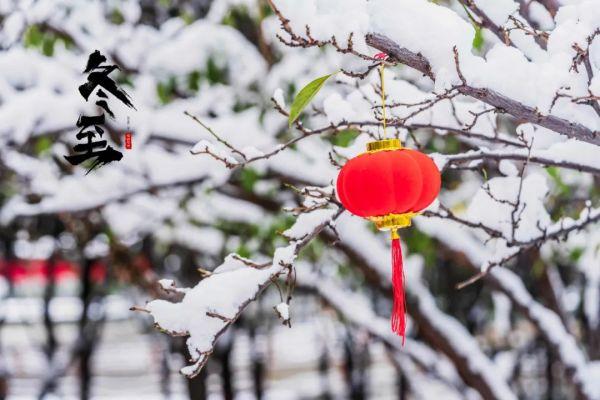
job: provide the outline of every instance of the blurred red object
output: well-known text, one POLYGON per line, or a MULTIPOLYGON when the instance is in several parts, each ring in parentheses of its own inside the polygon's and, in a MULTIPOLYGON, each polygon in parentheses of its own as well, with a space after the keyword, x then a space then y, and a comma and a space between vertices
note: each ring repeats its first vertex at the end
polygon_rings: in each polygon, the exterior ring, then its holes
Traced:
MULTIPOLYGON (((2 276, 14 285, 19 285, 31 280, 44 283, 48 282, 52 276, 57 283, 79 279, 81 269, 77 264, 64 260, 55 260, 52 268, 49 260, 26 260, 16 259, 11 261, 0 260, 0 276, 2 276)), ((102 283, 106 278, 107 271, 106 264, 98 261, 91 265, 90 278, 93 283, 102 283)))

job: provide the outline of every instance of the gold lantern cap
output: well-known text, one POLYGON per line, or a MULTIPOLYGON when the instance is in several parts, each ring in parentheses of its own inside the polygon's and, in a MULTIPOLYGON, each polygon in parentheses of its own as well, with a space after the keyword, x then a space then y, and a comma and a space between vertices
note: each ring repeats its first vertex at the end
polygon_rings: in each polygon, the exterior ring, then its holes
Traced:
POLYGON ((385 139, 371 142, 367 143, 367 152, 370 153, 381 151, 392 150, 397 150, 402 148, 400 140, 396 138, 392 139, 385 139))

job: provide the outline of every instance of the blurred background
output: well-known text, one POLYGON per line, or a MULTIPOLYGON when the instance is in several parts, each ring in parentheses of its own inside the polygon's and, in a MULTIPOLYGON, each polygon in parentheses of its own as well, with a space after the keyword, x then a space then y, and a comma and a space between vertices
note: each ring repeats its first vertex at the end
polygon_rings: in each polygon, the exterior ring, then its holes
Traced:
MULTIPOLYGON (((334 50, 286 48, 276 37, 280 23, 265 0, 13 0, 0 0, 0 297, 0 398, 5 399, 318 399, 407 399, 502 398, 486 394, 468 374, 473 365, 453 349, 463 346, 440 338, 435 325, 436 315, 451 318, 495 366, 494 372, 522 399, 573 399, 577 390, 566 381, 570 371, 555 357, 556 346, 541 338, 535 326, 523 311, 513 312, 510 299, 482 280, 459 291, 454 286, 472 275, 475 261, 433 235, 440 226, 402 232, 409 264, 421 267, 427 293, 409 298, 410 336, 404 354, 359 323, 351 322, 311 286, 298 284, 293 294, 291 327, 281 323, 272 307, 281 301, 277 285, 268 289, 220 339, 209 362, 198 376, 189 380, 178 372, 189 360, 184 337, 171 337, 154 328, 151 316, 129 310, 155 298, 170 298, 156 283, 161 278, 173 279, 179 287, 192 287, 233 252, 254 259, 268 258, 288 241, 280 234, 294 224, 294 215, 282 210, 303 204, 296 187, 328 185, 338 169, 328 161, 330 148, 346 149, 360 133, 353 129, 299 143, 283 155, 253 166, 230 170, 207 155, 191 156, 190 147, 210 134, 183 112, 193 114, 240 149, 248 146, 269 149, 293 137, 285 118, 274 109, 271 95, 289 104, 295 93, 311 79, 336 70, 345 62, 334 50), (77 92, 88 55, 96 48, 121 68, 110 76, 129 93, 136 111, 112 101, 116 117, 106 121, 107 136, 125 158, 90 173, 66 163, 62 156, 72 152, 78 114, 93 110, 77 92), (123 133, 133 131, 133 150, 123 150, 123 133)), ((536 247, 522 253, 516 260, 515 274, 536 300, 557 313, 592 360, 600 357, 599 329, 585 315, 582 299, 587 275, 575 266, 585 256, 597 263, 597 252, 586 253, 585 243, 598 243, 597 229, 583 233, 560 251, 549 249, 543 256, 536 247)), ((350 246, 337 246, 334 232, 320 234, 301 254, 299 266, 313 269, 338 282, 347 293, 362 295, 382 319, 389 315, 389 291, 363 257, 388 260, 386 237, 364 227, 384 248, 357 252, 350 246)), ((577 213, 587 198, 596 199, 599 194, 592 174, 547 168, 546 176, 551 187, 550 213, 577 213)), ((483 178, 467 168, 444 175, 444 187, 456 210, 464 209, 483 178)), ((421 138, 430 151, 456 152, 470 148, 455 136, 438 136, 426 131, 421 138)), ((323 96, 353 85, 347 81, 332 83, 323 96)), ((417 84, 420 78, 404 68, 397 76, 417 84)), ((479 48, 495 40, 486 32, 481 34, 479 48)), ((497 174, 498 163, 488 166, 487 174, 497 174)), ((317 105, 309 112, 318 118, 321 111, 317 105)), ((457 3, 439 1, 459 10, 457 3)))
MULTIPOLYGON (((3 28, 0 82, 14 87, 1 95, 2 154, 0 203, 5 217, 1 230, 0 287, 0 397, 9 399, 258 398, 305 398, 344 396, 351 391, 360 398, 367 392, 391 395, 399 379, 380 344, 370 343, 367 335, 349 331, 313 297, 299 290, 292 329, 282 325, 272 310, 279 297, 275 290, 260 298, 219 342, 216 352, 202 373, 195 379, 184 378, 178 370, 186 364, 185 338, 171 338, 154 329, 151 318, 128 309, 163 295, 155 281, 169 277, 183 286, 192 286, 202 278, 196 267, 212 270, 232 250, 244 256, 272 253, 275 246, 286 242, 279 233, 291 225, 292 218, 281 211, 275 196, 285 182, 298 183, 281 175, 268 177, 250 167, 230 175, 220 163, 190 158, 190 145, 204 136, 200 126, 188 122, 183 109, 204 114, 219 131, 245 136, 250 143, 272 107, 268 99, 276 86, 284 82, 288 98, 297 90, 295 72, 279 68, 268 79, 264 74, 283 58, 274 47, 275 34, 265 34, 262 22, 272 14, 266 2, 193 0, 83 1, 1 1, 0 22, 3 28), (130 94, 138 112, 120 109, 117 101, 109 103, 118 116, 106 124, 110 135, 124 155, 122 172, 98 169, 84 178, 82 166, 77 181, 67 181, 74 170, 61 157, 71 153, 78 113, 89 109, 76 90, 86 77, 82 72, 89 53, 98 48, 123 69, 110 75, 130 94), (10 200, 37 206, 44 195, 55 199, 48 209, 26 212, 10 200), (123 133, 129 128, 133 133, 133 151, 122 150, 123 133), (145 181, 138 168, 149 168, 152 182, 145 181), (203 184, 208 171, 219 187, 203 184), (367 369, 378 372, 368 377, 367 369)), ((322 244, 311 250, 313 260, 318 258, 322 244)), ((305 70, 306 61, 296 67, 305 70)))

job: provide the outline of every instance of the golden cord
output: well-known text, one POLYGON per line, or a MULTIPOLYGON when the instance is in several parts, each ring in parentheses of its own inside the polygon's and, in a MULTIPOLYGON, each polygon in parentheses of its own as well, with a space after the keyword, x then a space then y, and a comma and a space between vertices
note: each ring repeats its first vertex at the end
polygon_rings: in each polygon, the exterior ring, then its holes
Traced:
POLYGON ((382 111, 383 121, 383 133, 384 139, 387 139, 387 133, 386 129, 387 125, 386 111, 385 96, 384 70, 384 62, 381 62, 379 70, 380 74, 381 92, 382 111))

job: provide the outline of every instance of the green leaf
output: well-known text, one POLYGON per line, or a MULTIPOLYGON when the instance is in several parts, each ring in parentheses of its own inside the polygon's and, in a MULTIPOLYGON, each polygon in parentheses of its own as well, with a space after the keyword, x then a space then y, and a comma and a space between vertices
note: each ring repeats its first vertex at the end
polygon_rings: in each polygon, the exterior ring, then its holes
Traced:
POLYGON ((109 19, 112 23, 116 25, 120 25, 124 23, 125 19, 123 15, 119 9, 115 8, 116 9, 113 9, 110 15, 109 19))
POLYGON ((553 180, 557 187, 559 191, 559 194, 562 195, 566 196, 570 195, 571 190, 569 186, 564 182, 559 171, 557 167, 547 167, 546 170, 547 172, 553 180))
POLYGON ((48 137, 44 136, 42 136, 36 141, 34 146, 35 148, 35 152, 38 156, 39 155, 46 152, 50 150, 52 146, 52 142, 48 137))
POLYGON ((188 84, 188 89, 194 92, 198 91, 200 87, 200 83, 201 75, 199 71, 195 70, 190 73, 189 73, 187 78, 188 84))
POLYGON ((584 252, 584 249, 580 247, 577 247, 570 251, 569 258, 572 262, 576 262, 580 259, 584 252))
POLYGON ((253 191, 255 183, 261 178, 257 171, 251 168, 245 168, 241 170, 240 177, 241 185, 244 190, 251 193, 253 191))
POLYGON ((357 129, 347 129, 341 131, 331 138, 331 142, 336 146, 344 147, 348 147, 360 133, 357 129))
POLYGON ((158 82, 156 89, 157 95, 161 104, 166 104, 172 101, 175 93, 177 84, 176 79, 173 75, 165 82, 158 82))
POLYGON ((290 127, 296 121, 300 114, 304 109, 316 95, 324 85, 328 78, 337 73, 337 72, 317 78, 302 88, 294 100, 291 107, 288 121, 290 127))
POLYGON ((209 57, 207 61, 206 68, 206 77, 209 83, 214 84, 221 83, 226 85, 229 82, 227 81, 228 71, 226 67, 223 68, 219 66, 212 57, 209 57))
POLYGON ((481 51, 483 47, 484 41, 484 40, 481 27, 474 25, 475 31, 475 35, 472 44, 473 48, 479 51, 481 51))
POLYGON ((180 16, 181 18, 186 25, 191 25, 194 21, 194 14, 190 12, 185 11, 180 14, 180 16))
POLYGON ((245 244, 241 244, 236 250, 235 252, 240 256, 245 258, 249 258, 252 256, 252 252, 250 250, 245 244))
POLYGON ((473 48, 479 51, 483 48, 484 40, 482 30, 480 25, 473 17, 471 13, 465 4, 461 3, 462 6, 467 16, 471 22, 475 31, 475 35, 472 44, 473 48))
POLYGON ((37 25, 30 25, 27 29, 24 35, 24 41, 25 47, 37 47, 42 45, 43 38, 43 34, 39 29, 37 25))
POLYGON ((417 253, 423 256, 426 266, 430 267, 435 265, 436 263, 438 253, 436 243, 427 235, 415 229, 403 235, 403 239, 407 246, 409 252, 417 253))
POLYGON ((47 56, 50 57, 53 55, 54 51, 54 46, 56 41, 55 37, 54 37, 50 35, 45 35, 42 44, 42 53, 47 56))

